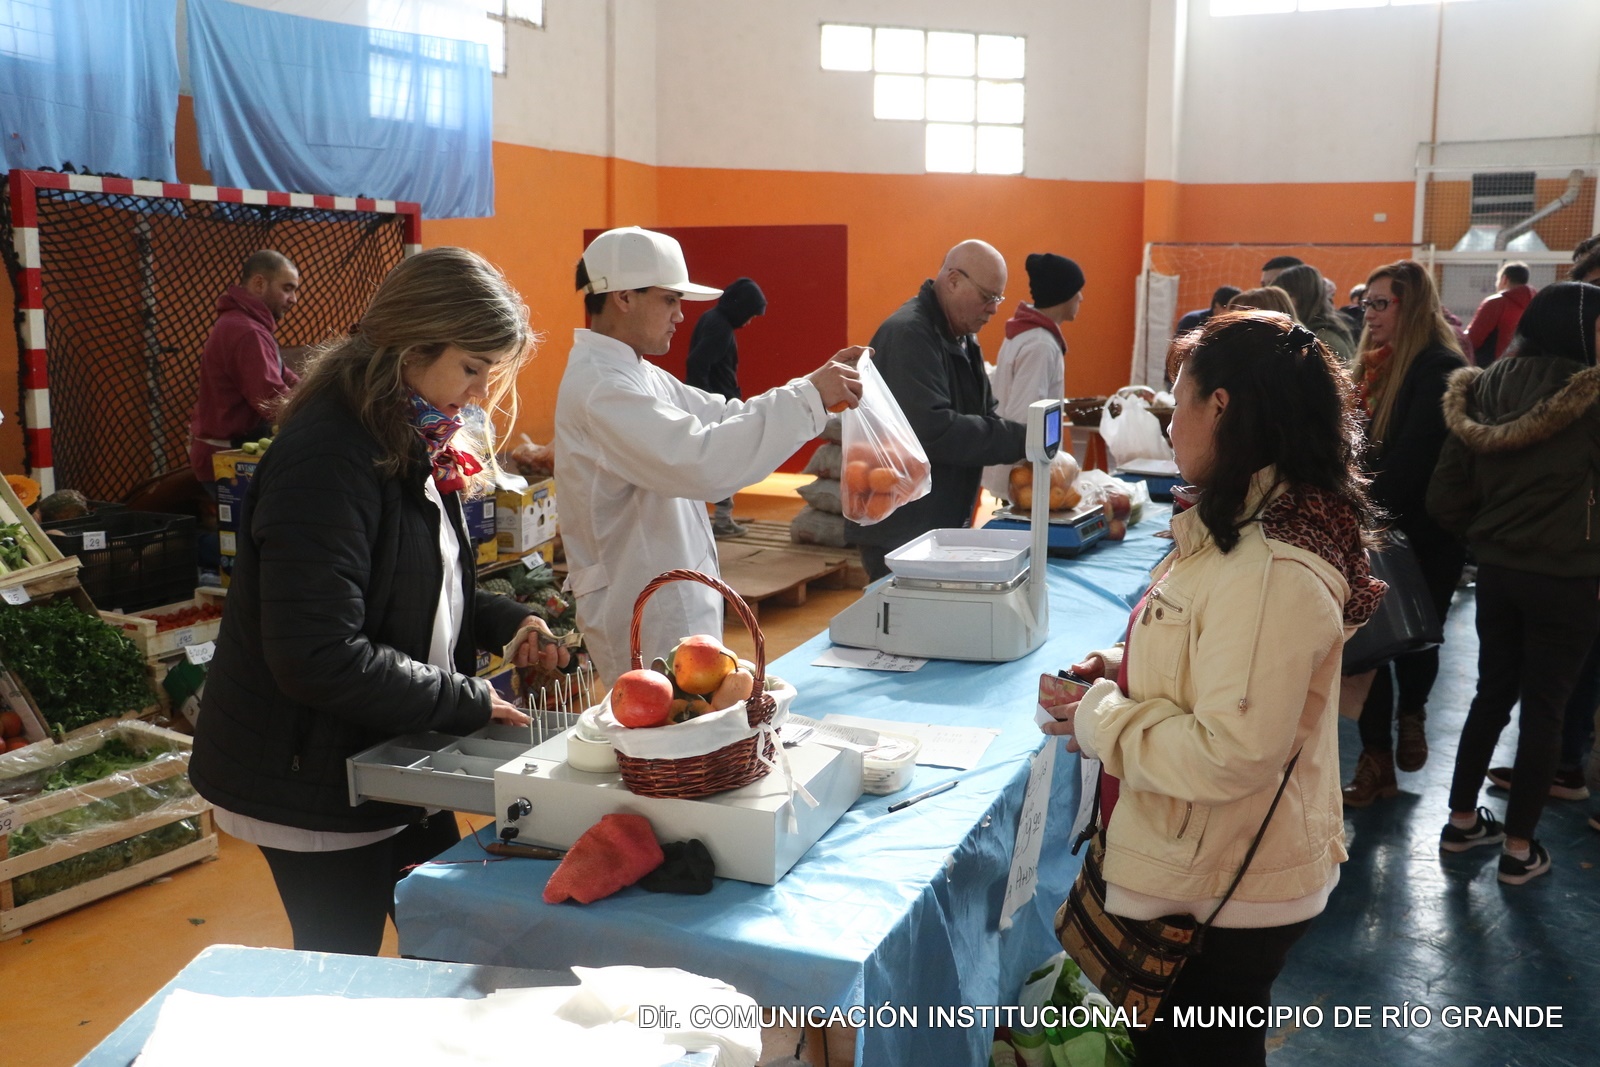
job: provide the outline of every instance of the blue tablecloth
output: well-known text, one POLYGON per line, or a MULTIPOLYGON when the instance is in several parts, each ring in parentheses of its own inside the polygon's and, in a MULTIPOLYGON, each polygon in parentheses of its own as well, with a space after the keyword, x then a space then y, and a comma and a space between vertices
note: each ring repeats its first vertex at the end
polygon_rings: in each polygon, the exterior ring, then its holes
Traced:
POLYGON ((1158 507, 1120 543, 1102 543, 1077 559, 1049 561, 1050 637, 1040 650, 1009 664, 932 661, 914 674, 812 667, 811 662, 829 643, 822 634, 769 666, 797 687, 796 713, 816 718, 835 713, 912 722, 994 726, 1002 732, 970 772, 920 766, 905 796, 956 777, 957 788, 894 814, 885 810, 896 797, 864 797, 773 887, 719 879, 709 895, 694 897, 653 894, 634 888, 588 906, 545 906, 540 895, 555 863, 526 860, 491 862, 475 840, 466 840, 400 883, 396 916, 402 953, 423 958, 539 968, 625 964, 673 966, 725 980, 766 1007, 917 1007, 919 1026, 865 1027, 860 1032, 857 1063, 986 1063, 993 1027, 952 1030, 929 1026, 929 1009, 1013 1003, 1026 974, 1058 949, 1051 921, 1078 868, 1065 842, 1080 796, 1077 760, 1058 752, 1037 892, 1003 933, 998 924, 1030 761, 1044 741, 1032 719, 1039 674, 1068 666, 1085 651, 1118 640, 1149 572, 1171 543, 1152 535, 1165 528, 1168 511, 1158 507))

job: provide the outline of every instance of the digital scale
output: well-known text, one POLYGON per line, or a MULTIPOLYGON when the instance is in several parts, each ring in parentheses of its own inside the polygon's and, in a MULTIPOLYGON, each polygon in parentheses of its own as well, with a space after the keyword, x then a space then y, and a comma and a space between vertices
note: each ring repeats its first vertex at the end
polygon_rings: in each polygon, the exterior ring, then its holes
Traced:
POLYGON ((1036 401, 1028 410, 1025 456, 1033 465, 1034 492, 1029 529, 935 529, 885 555, 892 574, 866 587, 860 599, 831 620, 829 635, 834 644, 874 649, 903 656, 993 662, 1013 661, 1041 646, 1048 633, 1048 601, 1044 562, 1049 552, 1049 465, 1062 443, 1064 419, 1061 400, 1036 401))
MULTIPOLYGON (((1074 557, 1106 536, 1107 528, 1104 508, 1101 504, 1085 505, 1069 510, 1048 512, 1047 552, 1052 556, 1074 557)), ((984 529, 1017 530, 1032 530, 1031 516, 1012 506, 996 511, 986 524, 984 529)))

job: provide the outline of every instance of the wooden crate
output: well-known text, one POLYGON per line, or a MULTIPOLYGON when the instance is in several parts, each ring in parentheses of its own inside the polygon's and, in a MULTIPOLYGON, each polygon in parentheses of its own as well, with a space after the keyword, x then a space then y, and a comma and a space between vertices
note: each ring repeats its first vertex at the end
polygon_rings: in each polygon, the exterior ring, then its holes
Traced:
POLYGON ((159 760, 86 785, 0 804, 0 939, 14 936, 25 927, 217 854, 217 839, 208 804, 196 796, 175 811, 165 806, 127 819, 88 829, 14 857, 10 855, 11 836, 31 823, 132 790, 186 775, 192 738, 135 720, 77 730, 52 749, 30 748, 0 759, 0 779, 43 771, 99 748, 107 738, 117 737, 136 747, 166 745, 178 752, 181 758, 159 760), (130 866, 20 905, 15 902, 14 879, 26 874, 187 818, 198 818, 200 835, 197 840, 130 866))
POLYGON ((104 621, 123 630, 141 650, 148 662, 180 655, 186 647, 216 640, 220 631, 221 617, 165 631, 158 630, 160 616, 187 608, 210 605, 222 609, 226 599, 224 594, 203 587, 196 589, 194 597, 188 600, 130 614, 101 611, 100 616, 104 621))
POLYGON ((22 504, 4 478, 0 476, 0 501, 27 531, 47 558, 47 563, 16 570, 0 576, 0 590, 21 589, 26 595, 26 599, 42 599, 76 586, 80 562, 76 557, 65 557, 22 504))

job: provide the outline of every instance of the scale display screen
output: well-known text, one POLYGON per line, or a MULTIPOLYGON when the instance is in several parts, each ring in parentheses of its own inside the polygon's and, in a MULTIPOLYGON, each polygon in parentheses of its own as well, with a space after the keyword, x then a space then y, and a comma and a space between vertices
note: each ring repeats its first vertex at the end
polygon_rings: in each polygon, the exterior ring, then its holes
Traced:
POLYGON ((1054 451, 1059 448, 1062 438, 1062 411, 1059 406, 1047 412, 1044 422, 1044 446, 1047 451, 1054 451))

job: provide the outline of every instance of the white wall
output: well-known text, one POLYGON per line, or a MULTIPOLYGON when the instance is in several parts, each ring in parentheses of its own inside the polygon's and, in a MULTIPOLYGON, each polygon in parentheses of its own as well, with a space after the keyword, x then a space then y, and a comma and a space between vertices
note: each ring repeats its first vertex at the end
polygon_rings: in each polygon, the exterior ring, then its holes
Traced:
POLYGON ((1146 25, 1146 3, 1096 0, 992 0, 986 4, 962 0, 795 0, 785 3, 744 0, 680 0, 658 8, 658 96, 661 163, 668 165, 922 174, 925 144, 920 123, 879 121, 872 118, 872 74, 821 71, 818 39, 823 21, 1021 35, 1027 39, 1026 175, 1033 177, 1123 181, 1141 179, 1143 170, 1146 25))
POLYGON ((1411 181, 1419 143, 1430 140, 1436 50, 1443 18, 1438 141, 1454 141, 1589 134, 1600 128, 1600 4, 1590 0, 1479 0, 1475 2, 1212 18, 1208 0, 1191 0, 1178 177, 1187 182, 1411 181))

